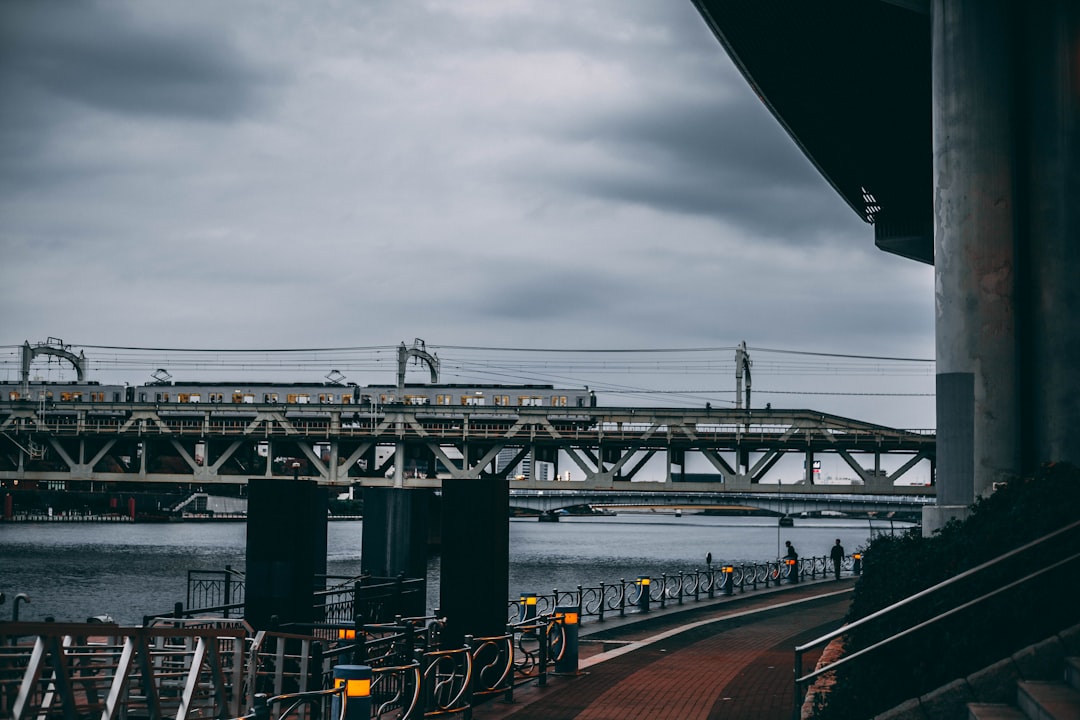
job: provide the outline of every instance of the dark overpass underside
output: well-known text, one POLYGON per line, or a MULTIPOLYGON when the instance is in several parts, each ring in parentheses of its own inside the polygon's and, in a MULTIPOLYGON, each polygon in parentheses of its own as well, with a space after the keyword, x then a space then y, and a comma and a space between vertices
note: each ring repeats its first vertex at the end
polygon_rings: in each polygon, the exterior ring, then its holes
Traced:
POLYGON ((876 245, 883 250, 932 265, 933 261, 933 217, 931 109, 931 31, 927 0, 822 0, 692 0, 754 90, 815 166, 861 218, 874 225, 876 245))

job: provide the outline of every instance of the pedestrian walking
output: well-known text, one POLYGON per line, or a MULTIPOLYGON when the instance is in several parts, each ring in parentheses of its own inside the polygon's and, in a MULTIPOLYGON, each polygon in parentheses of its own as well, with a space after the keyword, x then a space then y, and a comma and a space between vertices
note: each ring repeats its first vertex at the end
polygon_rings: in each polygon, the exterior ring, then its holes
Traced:
POLYGON ((789 574, 789 581, 793 583, 799 583, 798 555, 791 541, 785 541, 786 549, 785 559, 788 563, 790 569, 789 574))
POLYGON ((833 563, 834 569, 835 579, 839 581, 841 572, 841 566, 845 556, 845 552, 840 539, 836 539, 835 543, 830 552, 830 557, 833 563))

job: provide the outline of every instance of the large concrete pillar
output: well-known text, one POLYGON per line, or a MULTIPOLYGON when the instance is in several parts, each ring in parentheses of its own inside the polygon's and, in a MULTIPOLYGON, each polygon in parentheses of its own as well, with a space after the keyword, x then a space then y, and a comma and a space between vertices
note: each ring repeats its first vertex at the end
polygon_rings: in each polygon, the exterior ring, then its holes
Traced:
POLYGON ((308 623, 316 620, 313 592, 323 580, 318 576, 325 573, 326 538, 327 528, 325 491, 313 480, 255 478, 248 481, 248 510, 246 556, 245 619, 256 629, 266 629, 275 616, 280 623, 308 623))
POLYGON ((426 614, 426 580, 428 536, 428 511, 430 491, 425 489, 385 488, 368 487, 363 489, 364 511, 362 539, 361 569, 365 574, 387 578, 402 575, 423 580, 422 591, 400 610, 407 616, 422 616, 426 614))
POLYGON ((934 0, 932 4, 933 62, 933 122, 938 441, 937 464, 938 507, 924 517, 924 528, 933 529, 952 516, 960 517, 975 498, 992 492, 993 484, 1032 470, 1045 461, 1077 460, 1080 452, 1069 439, 1080 421, 1080 393, 1075 361, 1080 350, 1080 290, 1075 283, 1080 225, 1080 150, 1078 120, 1080 57, 1080 11, 1073 0, 934 0))
POLYGON ((504 634, 507 620, 509 545, 509 486, 506 481, 490 478, 473 479, 447 479, 443 481, 443 548, 441 558, 440 589, 441 610, 447 619, 443 640, 444 647, 460 647, 465 634, 481 637, 504 634))
POLYGON ((1080 445, 1075 438, 1080 422, 1080 266, 1080 3, 1070 0, 1024 2, 1027 51, 1022 68, 1024 87, 1018 103, 1025 111, 1024 137, 1029 160, 1026 170, 1028 237, 1020 240, 1031 252, 1021 277, 1028 292, 1023 306, 1021 376, 1031 381, 1030 406, 1021 423, 1031 431, 1024 448, 1034 462, 1067 461, 1080 466, 1080 445))

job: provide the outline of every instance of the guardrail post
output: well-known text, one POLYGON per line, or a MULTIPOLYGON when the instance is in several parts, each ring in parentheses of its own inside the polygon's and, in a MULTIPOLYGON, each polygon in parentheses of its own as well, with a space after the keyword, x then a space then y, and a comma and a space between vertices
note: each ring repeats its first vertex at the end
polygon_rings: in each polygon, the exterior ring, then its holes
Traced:
POLYGON ((660 597, 660 606, 662 610, 666 607, 667 585, 667 580, 668 576, 666 573, 662 573, 662 581, 660 597))
POLYGON ((757 589, 757 563, 755 562, 751 567, 753 575, 752 585, 752 589, 756 591, 757 589))
POLYGON ((598 614, 598 622, 604 622, 604 616, 606 601, 605 583, 602 580, 599 587, 600 591, 599 595, 598 614))
POLYGON ((542 688, 547 686, 547 670, 548 654, 549 632, 550 622, 545 620, 542 624, 539 634, 540 641, 539 646, 538 669, 538 686, 542 688))
POLYGON ((680 569, 679 573, 678 596, 678 605, 683 605, 684 587, 684 571, 680 569))
POLYGON ((708 597, 711 599, 715 597, 715 587, 714 572, 712 567, 711 562, 709 562, 707 571, 708 575, 708 597))
POLYGON ((264 693, 258 693, 254 695, 251 711, 254 720, 269 720, 270 716, 270 710, 267 704, 268 695, 264 693))
POLYGON ((817 576, 817 558, 812 556, 811 561, 811 566, 812 568, 811 572, 811 576, 812 580, 815 580, 817 576))
POLYGON ((619 617, 625 617, 626 583, 625 578, 620 578, 620 586, 619 609, 619 617))
POLYGON ((507 690, 504 696, 504 701, 508 703, 513 703, 514 681, 513 653, 515 642, 514 638, 515 630, 513 625, 507 624, 505 632, 509 638, 510 646, 510 658, 511 666, 507 686, 507 690))
POLYGON ((700 586, 701 574, 699 569, 695 568, 694 597, 695 602, 699 601, 700 590, 700 586))
MULTIPOLYGON (((466 668, 463 668, 464 676, 464 699, 466 707, 463 716, 465 720, 471 720, 472 716, 472 690, 474 678, 467 671, 472 662, 474 647, 474 635, 464 635, 464 644, 466 652, 466 668)), ((368 715, 364 716, 363 720, 369 720, 370 716, 370 710, 368 715)))

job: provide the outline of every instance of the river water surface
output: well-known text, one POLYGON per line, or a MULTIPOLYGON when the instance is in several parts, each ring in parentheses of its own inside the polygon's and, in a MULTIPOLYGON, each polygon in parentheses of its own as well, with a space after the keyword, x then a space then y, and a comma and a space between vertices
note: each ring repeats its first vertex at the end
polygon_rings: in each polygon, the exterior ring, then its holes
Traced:
MULTIPOLYGON (((140 624, 144 615, 165 613, 185 598, 187 570, 221 570, 227 565, 242 571, 245 565, 246 525, 240 522, 141 524, 54 523, 0 523, 0 592, 7 594, 7 603, 0 607, 0 618, 10 620, 14 595, 25 592, 32 601, 20 607, 20 620, 37 621, 49 616, 59 621, 81 621, 92 615, 107 614, 122 624, 140 624)), ((557 523, 541 523, 533 519, 510 519, 510 558, 508 599, 524 592, 544 593, 574 587, 705 567, 705 555, 711 553, 715 564, 776 560, 784 540, 791 540, 802 556, 826 556, 837 537, 849 553, 866 546, 872 533, 891 531, 889 523, 834 519, 796 519, 794 528, 779 528, 775 518, 719 517, 688 514, 681 516, 642 513, 612 516, 564 517, 557 523)), ((360 574, 361 521, 337 521, 328 525, 328 574, 353 576, 360 574)), ((438 607, 439 556, 432 554, 428 570, 428 610, 438 607)))

